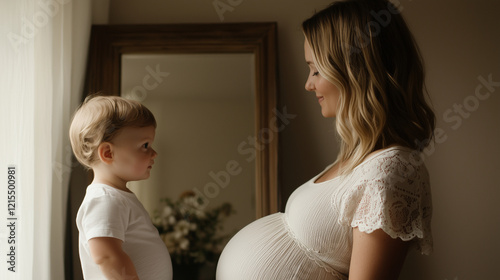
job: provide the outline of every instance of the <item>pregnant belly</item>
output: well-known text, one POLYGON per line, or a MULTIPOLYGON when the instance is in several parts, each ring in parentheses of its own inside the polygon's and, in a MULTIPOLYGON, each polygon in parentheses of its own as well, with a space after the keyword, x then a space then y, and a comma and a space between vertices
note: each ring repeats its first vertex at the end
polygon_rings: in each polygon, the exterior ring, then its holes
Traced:
POLYGON ((335 276, 333 272, 329 272, 319 264, 308 257, 293 238, 289 234, 283 218, 284 213, 277 213, 262 218, 253 222, 245 227, 234 236, 225 247, 219 260, 217 270, 217 280, 241 280, 250 279, 254 280, 307 279, 343 279, 335 276))

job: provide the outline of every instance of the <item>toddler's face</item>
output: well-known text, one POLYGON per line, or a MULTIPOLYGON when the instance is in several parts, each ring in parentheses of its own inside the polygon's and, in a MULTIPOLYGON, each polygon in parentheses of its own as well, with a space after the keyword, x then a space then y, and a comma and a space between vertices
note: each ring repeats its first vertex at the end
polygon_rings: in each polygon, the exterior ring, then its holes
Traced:
POLYGON ((126 181, 136 181, 149 178, 151 168, 154 163, 154 159, 157 155, 156 151, 152 148, 155 136, 155 129, 152 125, 147 127, 127 127, 122 129, 118 135, 114 138, 113 143, 114 148, 113 153, 114 159, 113 163, 116 174, 117 175, 126 181))

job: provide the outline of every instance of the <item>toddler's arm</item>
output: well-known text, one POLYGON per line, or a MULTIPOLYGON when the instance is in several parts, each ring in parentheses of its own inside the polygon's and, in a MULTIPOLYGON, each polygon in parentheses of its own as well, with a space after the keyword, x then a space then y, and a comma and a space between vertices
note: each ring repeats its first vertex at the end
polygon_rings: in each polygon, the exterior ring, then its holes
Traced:
POLYGON ((126 279, 129 280, 134 280, 139 279, 133 263, 128 255, 122 250, 122 241, 119 239, 108 237, 97 237, 89 240, 89 244, 91 255, 95 263, 98 264, 101 270, 107 279, 118 280, 126 279))

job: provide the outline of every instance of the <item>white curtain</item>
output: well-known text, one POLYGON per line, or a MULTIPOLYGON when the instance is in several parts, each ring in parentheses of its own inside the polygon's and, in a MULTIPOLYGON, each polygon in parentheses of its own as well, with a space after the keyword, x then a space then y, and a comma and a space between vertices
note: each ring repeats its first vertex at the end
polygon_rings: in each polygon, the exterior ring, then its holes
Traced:
POLYGON ((91 22, 91 0, 0 0, 0 188, 0 279, 39 279, 43 280, 64 279, 64 241, 68 184, 72 163, 68 132, 71 115, 81 99, 91 22), (16 167, 14 177, 7 176, 14 172, 12 166, 16 167))

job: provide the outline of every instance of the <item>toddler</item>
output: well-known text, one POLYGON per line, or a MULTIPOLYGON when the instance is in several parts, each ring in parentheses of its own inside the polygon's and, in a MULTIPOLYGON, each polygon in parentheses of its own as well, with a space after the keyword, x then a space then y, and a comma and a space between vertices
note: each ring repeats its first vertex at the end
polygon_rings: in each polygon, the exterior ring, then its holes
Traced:
POLYGON ((162 241, 147 212, 137 198, 126 186, 127 182, 148 179, 157 154, 152 145, 155 135, 156 121, 151 111, 138 102, 115 96, 94 96, 86 98, 73 117, 70 129, 70 139, 73 151, 79 162, 94 173, 93 181, 87 188, 85 197, 78 211, 76 220, 79 233, 79 254, 85 279, 172 279, 172 264, 167 248, 162 241))

